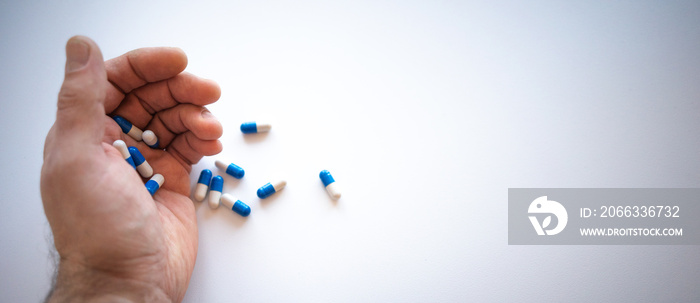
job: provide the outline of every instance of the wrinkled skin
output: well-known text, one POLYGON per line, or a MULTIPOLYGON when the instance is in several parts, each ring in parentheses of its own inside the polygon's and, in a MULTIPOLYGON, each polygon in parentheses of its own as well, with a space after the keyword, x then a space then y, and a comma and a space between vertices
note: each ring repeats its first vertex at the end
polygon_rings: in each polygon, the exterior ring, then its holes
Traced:
POLYGON ((105 62, 97 45, 89 38, 77 36, 70 39, 66 46, 67 59, 65 80, 59 94, 56 121, 46 138, 41 179, 41 192, 45 212, 53 232, 55 247, 60 256, 56 285, 47 301, 182 301, 195 263, 197 251, 197 229, 194 205, 190 200, 189 175, 192 165, 204 156, 218 154, 222 148, 218 140, 222 134, 221 124, 203 106, 219 100, 220 88, 216 83, 183 72, 187 64, 186 55, 178 48, 141 48, 105 62), (139 149, 155 171, 165 177, 164 185, 152 196, 145 190, 144 181, 111 144, 118 138, 139 149), (162 150, 150 148, 126 135, 108 115, 116 114, 124 117, 142 130, 152 129, 159 138, 162 150))

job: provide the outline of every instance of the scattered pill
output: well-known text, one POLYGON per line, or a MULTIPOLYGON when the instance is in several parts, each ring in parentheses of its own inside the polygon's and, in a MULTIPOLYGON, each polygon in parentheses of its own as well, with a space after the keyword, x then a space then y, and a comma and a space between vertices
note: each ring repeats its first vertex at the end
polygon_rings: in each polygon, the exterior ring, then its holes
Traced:
POLYGON ((231 164, 227 164, 224 162, 216 159, 215 164, 219 169, 223 170, 228 174, 238 179, 240 179, 244 177, 245 171, 240 167, 232 163, 231 164))
POLYGON ((241 124, 240 129, 244 134, 258 133, 262 132, 266 132, 270 131, 272 125, 268 124, 259 124, 255 122, 246 122, 241 124))
POLYGON ((257 190, 257 195, 260 199, 264 199, 281 190, 286 186, 286 181, 277 181, 279 182, 272 183, 268 183, 264 185, 257 190))
POLYGON ((247 217, 251 211, 250 207, 241 201, 235 199, 232 195, 228 194, 223 194, 221 197, 221 203, 227 208, 232 210, 243 217, 247 217))
POLYGON ((136 168, 136 167, 129 151, 127 146, 125 142, 121 140, 117 140, 113 142, 113 146, 121 153, 124 158, 132 167, 136 168))
POLYGON ((143 141, 150 147, 154 149, 158 149, 159 147, 159 141, 157 137, 154 132, 150 130, 147 130, 143 132, 142 137, 143 141))
POLYGON ((195 200, 199 201, 199 202, 203 201, 207 193, 211 179, 212 179, 212 172, 208 169, 204 169, 200 174, 197 185, 196 184, 194 196, 195 200))
POLYGON ((157 190, 163 185, 164 181, 164 177, 160 174, 155 174, 150 180, 145 183, 145 186, 151 195, 154 195, 157 190))
POLYGON ((153 170, 149 163, 145 159, 138 149, 135 147, 129 147, 128 150, 132 157, 137 170, 142 177, 147 178, 151 177, 153 174, 153 170))
POLYGON ((141 141, 142 139, 142 131, 127 120, 120 116, 116 115, 112 117, 121 128, 123 132, 131 137, 137 141, 141 141))
POLYGON ((224 180, 221 176, 217 175, 211 181, 208 204, 213 209, 218 208, 220 203, 220 198, 222 194, 224 180))
POLYGON ((319 176, 328 193, 331 197, 332 199, 337 200, 341 197, 341 194, 338 188, 334 179, 328 170, 324 170, 320 172, 319 176))

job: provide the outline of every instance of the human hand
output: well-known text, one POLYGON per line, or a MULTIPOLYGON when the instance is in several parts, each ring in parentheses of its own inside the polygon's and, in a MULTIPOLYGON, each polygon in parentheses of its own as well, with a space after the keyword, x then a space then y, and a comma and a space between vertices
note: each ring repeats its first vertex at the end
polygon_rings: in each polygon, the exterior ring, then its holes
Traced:
POLYGON ((75 36, 68 41, 66 47, 67 58, 65 79, 59 95, 56 121, 46 138, 41 179, 41 191, 45 212, 52 229, 56 248, 61 258, 54 290, 49 295, 49 301, 101 300, 150 301, 182 301, 195 263, 197 251, 197 228, 194 206, 189 198, 190 190, 189 173, 192 165, 204 156, 218 154, 223 149, 218 139, 222 134, 221 124, 202 106, 215 102, 220 97, 220 88, 216 83, 182 72, 187 64, 187 57, 179 48, 151 48, 139 49, 105 62, 97 45, 90 38, 75 36), (118 139, 138 148, 157 173, 164 175, 165 183, 152 197, 145 188, 144 181, 111 144, 118 139), (116 123, 105 114, 118 114, 140 128, 153 130, 158 136, 162 150, 152 149, 122 133, 116 123))

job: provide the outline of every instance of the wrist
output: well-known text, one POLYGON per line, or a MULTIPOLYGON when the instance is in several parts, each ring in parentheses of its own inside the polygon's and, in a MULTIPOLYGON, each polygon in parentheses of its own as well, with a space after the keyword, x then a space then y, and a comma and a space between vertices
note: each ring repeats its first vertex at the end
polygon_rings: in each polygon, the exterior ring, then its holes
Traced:
POLYGON ((54 287, 47 298, 46 302, 173 302, 161 288, 153 284, 126 277, 122 277, 115 273, 111 273, 107 271, 95 269, 73 262, 68 261, 64 259, 60 262, 54 287))

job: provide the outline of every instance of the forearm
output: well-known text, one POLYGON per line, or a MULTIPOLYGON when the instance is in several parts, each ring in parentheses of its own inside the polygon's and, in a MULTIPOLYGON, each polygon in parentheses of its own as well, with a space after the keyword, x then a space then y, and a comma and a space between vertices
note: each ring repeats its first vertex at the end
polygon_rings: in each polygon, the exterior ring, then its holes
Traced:
POLYGON ((92 269, 63 260, 59 266, 55 284, 53 289, 47 298, 46 302, 162 302, 173 302, 162 289, 152 284, 126 278, 118 277, 112 274, 97 270, 92 269))

